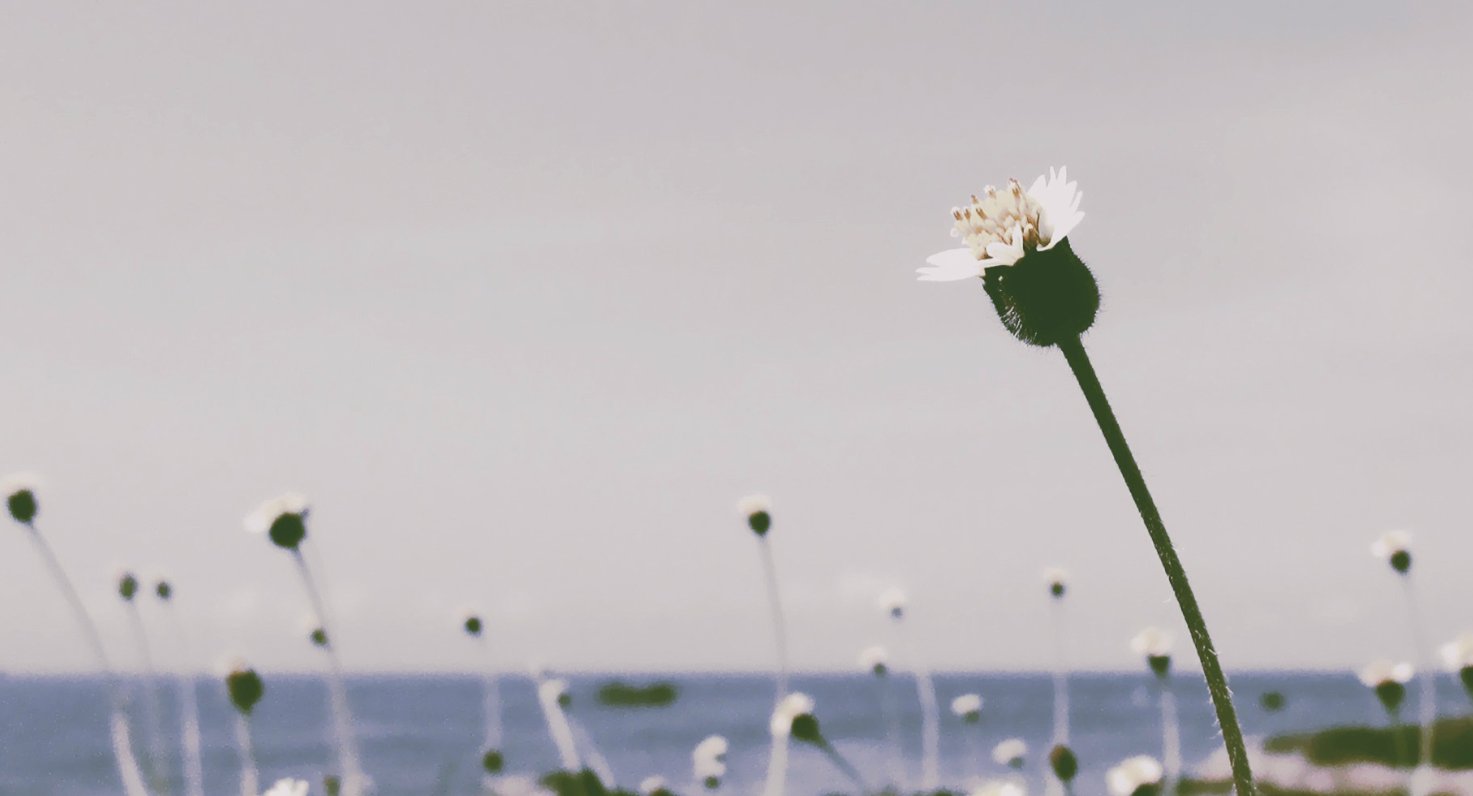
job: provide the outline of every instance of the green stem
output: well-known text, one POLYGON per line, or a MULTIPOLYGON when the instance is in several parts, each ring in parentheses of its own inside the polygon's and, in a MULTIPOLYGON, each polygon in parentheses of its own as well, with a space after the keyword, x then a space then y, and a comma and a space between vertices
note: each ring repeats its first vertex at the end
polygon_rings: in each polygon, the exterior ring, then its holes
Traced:
POLYGON ((1253 796, 1256 792, 1243 736, 1232 700, 1229 685, 1219 661, 1202 614, 1175 549, 1081 341, 1076 337, 1058 343, 1091 409, 1139 512, 1167 576, 1194 643, 1214 706, 1231 766, 1236 793, 1240 796, 1253 796))
POLYGON ((873 792, 858 770, 845 758, 825 739, 817 745, 830 760, 858 789, 858 793, 862 795, 873 792))

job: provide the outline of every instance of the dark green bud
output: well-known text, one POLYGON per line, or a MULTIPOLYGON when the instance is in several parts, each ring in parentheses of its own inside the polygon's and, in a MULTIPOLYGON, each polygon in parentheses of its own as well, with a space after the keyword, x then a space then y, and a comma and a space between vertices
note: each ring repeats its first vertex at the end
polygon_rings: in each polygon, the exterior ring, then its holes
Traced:
POLYGON ((257 673, 252 669, 235 669, 226 676, 227 691, 232 704, 244 715, 249 715, 264 695, 264 683, 257 673))
POLYGON ((1406 692, 1405 685, 1394 680, 1385 680, 1375 686, 1375 694, 1388 713, 1396 714, 1405 698, 1406 692))
POLYGON ((281 548, 296 551, 307 534, 304 515, 296 513, 282 513, 272 523, 268 532, 269 537, 274 544, 281 548))
POLYGON ((1459 670, 1459 677, 1466 691, 1473 697, 1473 666, 1465 666, 1459 670))
POLYGON ((1077 337, 1093 325, 1100 303, 1100 293, 1093 275, 1072 249, 1067 237, 1050 249, 1029 252, 1011 266, 997 265, 986 268, 982 282, 1003 325, 1018 339, 1031 345, 1048 346, 1077 337))
POLYGON ((38 503, 33 491, 29 489, 21 489, 8 496, 7 503, 10 514, 17 522, 27 525, 31 524, 38 512, 38 503))
POLYGON ((1056 581, 1050 584, 1049 589, 1051 596, 1055 598, 1059 598, 1063 597, 1066 591, 1065 583, 1056 581))
POLYGON ((798 714, 792 721, 791 730, 791 736, 797 740, 817 745, 823 746, 826 742, 822 735, 819 723, 816 717, 810 713, 798 714))
POLYGON ((168 601, 172 598, 173 592, 173 587, 167 580, 159 580, 155 586, 155 594, 161 600, 168 601))
POLYGON ((720 787, 720 779, 714 776, 709 776, 704 779, 703 784, 707 790, 714 790, 720 787))
POLYGON ((1284 694, 1278 691, 1267 691, 1262 694, 1260 698, 1260 704, 1263 709, 1268 712, 1276 712, 1282 710, 1286 705, 1287 700, 1284 694))
POLYGON ((1074 753, 1068 746, 1060 744, 1053 747, 1049 754, 1049 760, 1052 771, 1059 780, 1066 783, 1071 782, 1078 773, 1078 761, 1074 753))
POLYGON ((309 639, 314 646, 321 648, 327 648, 329 644, 329 638, 324 628, 320 627, 316 627, 311 630, 309 634, 309 639))
POLYGON ((504 758, 502 752, 493 748, 486 751, 483 755, 481 761, 482 767, 485 772, 489 774, 496 774, 502 772, 504 765, 504 758))
POLYGON ((482 634, 483 626, 482 620, 478 616, 470 615, 463 621, 463 628, 466 633, 473 637, 478 637, 482 634))
POLYGON ((1407 574, 1411 568, 1412 561, 1410 552, 1406 550, 1397 550, 1389 557, 1389 562, 1393 569, 1400 574, 1407 574))
POLYGON ((139 587, 139 583, 136 577, 130 573, 124 573, 120 578, 118 584, 118 592, 124 601, 131 602, 136 595, 139 587))
POLYGON ((771 517, 768 511, 758 511, 748 515, 748 523, 750 528, 759 536, 765 536, 771 526, 771 517))
POLYGON ((341 789, 341 779, 336 775, 329 774, 324 776, 323 780, 324 790, 327 796, 339 796, 341 789))
POLYGON ((1147 658, 1148 665, 1151 671, 1159 678, 1165 678, 1170 675, 1171 661, 1171 655, 1149 655, 1147 658))

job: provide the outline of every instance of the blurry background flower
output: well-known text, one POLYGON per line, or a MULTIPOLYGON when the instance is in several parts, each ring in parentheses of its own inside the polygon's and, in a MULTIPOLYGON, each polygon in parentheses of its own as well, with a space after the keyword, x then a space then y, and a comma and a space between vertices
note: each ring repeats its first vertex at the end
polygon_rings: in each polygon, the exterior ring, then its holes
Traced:
POLYGON ((1386 710, 1393 718, 1397 717, 1406 692, 1405 685, 1414 677, 1414 667, 1408 662, 1397 663, 1383 658, 1368 664, 1358 671, 1358 676, 1363 685, 1373 690, 1378 699, 1386 710))
POLYGON ((24 525, 31 525, 39 510, 37 494, 41 486, 41 480, 33 473, 21 472, 8 475, 0 480, 0 494, 4 494, 7 504, 7 509, 15 521, 24 525))
POLYGON ((692 753, 692 761, 694 778, 710 791, 718 788, 727 771, 725 759, 729 748, 729 743, 725 737, 718 735, 710 735, 696 745, 692 753))
POLYGON ((998 743, 993 749, 992 758, 997 764, 1020 770, 1025 765, 1028 748, 1026 742, 1018 738, 1008 738, 998 743))
POLYGON ((955 697, 951 703, 951 709, 954 715, 968 723, 975 723, 979 721, 983 704, 982 698, 973 692, 955 697))
POLYGON ((1473 633, 1464 632, 1452 641, 1441 646, 1440 651, 1444 664, 1448 671, 1454 674, 1458 677, 1466 692, 1473 698, 1473 633))
POLYGON ((1133 796, 1143 788, 1153 788, 1161 783, 1163 775, 1163 769, 1160 763, 1152 757, 1142 755, 1129 758, 1109 770, 1106 776, 1107 787, 1111 796, 1133 796))
POLYGON ((1066 570, 1056 567, 1049 567, 1044 570, 1043 578, 1051 596, 1055 598, 1062 598, 1066 593, 1068 578, 1068 574, 1066 570))
POLYGON ((1392 568, 1400 574, 1407 574, 1412 564, 1410 548, 1411 544, 1411 536, 1407 531, 1394 530, 1385 533, 1372 543, 1371 548, 1372 555, 1387 562, 1392 568))
POLYGON ((1170 673, 1171 655, 1173 640, 1171 634, 1157 627, 1152 626, 1144 629, 1134 636, 1130 644, 1132 651, 1138 655, 1144 657, 1151 671, 1159 677, 1165 678, 1170 673))
POLYGON ((903 618, 908 602, 906 593, 900 587, 890 587, 881 592, 877 599, 877 604, 884 613, 897 620, 903 618))
POLYGON ((879 677, 887 675, 889 667, 888 660, 888 654, 883 646, 875 645, 863 649, 857 658, 861 669, 879 677))
POLYGON ((310 504, 302 493, 289 492, 263 502, 245 518, 244 524, 247 531, 259 534, 266 534, 275 545, 289 550, 296 550, 307 535, 305 523, 310 504))

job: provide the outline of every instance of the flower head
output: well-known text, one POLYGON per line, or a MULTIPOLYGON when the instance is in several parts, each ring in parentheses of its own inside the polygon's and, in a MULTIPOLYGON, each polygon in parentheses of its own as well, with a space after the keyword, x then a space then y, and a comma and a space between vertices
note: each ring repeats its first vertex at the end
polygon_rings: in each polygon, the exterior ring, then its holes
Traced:
POLYGON ((139 587, 139 582, 136 576, 128 571, 124 571, 119 574, 117 584, 117 590, 120 597, 126 602, 132 602, 138 591, 139 587))
POLYGON ((738 510, 746 519, 750 529, 760 537, 765 536, 771 526, 771 502, 766 494, 751 494, 738 501, 738 510))
POLYGON ((1133 638, 1130 645, 1132 650, 1138 655, 1144 656, 1151 670, 1158 676, 1164 678, 1169 674, 1171 661, 1172 637, 1168 632, 1153 626, 1144 629, 1133 638))
POLYGON ((280 779, 261 796, 307 796, 310 787, 308 782, 304 780, 286 779, 280 779))
POLYGON ((1065 783, 1071 782, 1078 773, 1078 760, 1071 748, 1066 745, 1057 744, 1050 751, 1049 758, 1050 766, 1057 778, 1065 783))
POLYGON ((1456 673, 1464 669, 1473 667, 1473 633, 1464 632, 1452 641, 1442 645, 1439 649, 1441 657, 1447 670, 1456 673))
POLYGON ((887 675, 889 670, 889 658, 887 650, 882 646, 876 645, 868 647, 861 651, 858 657, 859 664, 862 669, 880 677, 887 675))
POLYGON ((804 715, 811 715, 816 706, 813 699, 807 695, 799 692, 794 692, 786 695, 776 706, 771 716, 770 725, 771 734, 775 737, 784 737, 793 732, 795 720, 804 715))
POLYGON ((156 581, 154 590, 157 598, 166 602, 172 599, 174 589, 170 581, 161 578, 156 581))
POLYGON ((308 614, 302 621, 303 633, 315 647, 325 649, 329 647, 329 637, 325 629, 315 615, 308 614))
POLYGON ((1018 738, 1009 738, 997 744, 994 748, 992 754, 994 761, 998 764, 1017 769, 1023 767, 1028 749, 1026 742, 1018 738))
POLYGON ((498 774, 504 769, 504 755, 499 749, 493 748, 489 748, 483 753, 482 760, 482 769, 488 774, 498 774))
POLYGON ((1022 785, 1010 780, 990 780, 980 784, 969 792, 968 796, 1026 796, 1026 791, 1022 785))
POLYGON ((235 662, 225 677, 226 688, 231 702, 242 715, 250 715, 256 705, 264 695, 264 683, 258 674, 243 663, 235 662))
POLYGON ((473 611, 462 612, 461 626, 463 631, 469 636, 475 638, 479 638, 484 630, 483 621, 479 614, 473 611))
POLYGON ((727 771, 725 760, 729 747, 727 739, 719 735, 710 735, 697 744, 692 753, 692 759, 695 778, 700 781, 709 789, 717 787, 727 771))
POLYGON ((299 493, 291 492, 266 501, 245 518, 245 527, 249 532, 267 534, 274 544, 287 550, 296 550, 307 533, 305 522, 309 511, 309 504, 305 496, 299 493))
POLYGON ((22 472, 9 475, 0 480, 0 494, 4 494, 9 512, 15 521, 25 525, 32 525, 39 508, 36 495, 41 485, 40 479, 34 473, 22 472))
POLYGON ((974 693, 968 693, 955 697, 951 703, 951 709, 954 715, 969 723, 975 723, 979 721, 983 702, 982 698, 974 693))
POLYGON ((953 208, 954 235, 962 238, 966 247, 947 250, 927 258, 928 265, 918 270, 920 281, 956 281, 980 276, 1004 325, 1022 341, 1047 346, 1090 328, 1099 306, 1099 292, 1093 277, 1065 240, 1085 215, 1078 209, 1083 195, 1067 177, 1067 169, 1051 170, 1048 175, 1037 178, 1027 190, 1014 178, 1001 191, 989 185, 981 197, 973 195, 968 206, 953 208))
POLYGON ((653 775, 642 780, 639 785, 638 790, 642 796, 662 796, 671 792, 666 781, 663 777, 657 775, 653 775))
POLYGON ((1414 670, 1411 664, 1406 662, 1396 663, 1385 659, 1372 662, 1361 669, 1358 673, 1359 680, 1367 687, 1371 688, 1387 712, 1393 714, 1398 711, 1406 695, 1406 684, 1413 678, 1414 670))
POLYGON ((882 592, 877 599, 877 603, 880 609, 892 618, 897 620, 902 619, 908 605, 908 601, 906 593, 898 587, 892 587, 882 592))
POLYGON ((559 678, 548 678, 539 683, 538 687, 539 695, 545 704, 556 704, 565 708, 571 704, 567 681, 559 678))
POLYGON ((1406 574, 1409 570, 1412 562, 1410 553, 1411 537, 1407 531, 1394 530, 1384 534, 1375 541, 1370 547, 1372 555, 1386 561, 1397 573, 1406 574))
POLYGON ((1058 567, 1048 567, 1043 572, 1043 579, 1052 597, 1061 598, 1065 595, 1069 576, 1067 571, 1058 567))
POLYGON ((1163 766, 1152 757, 1143 755, 1127 759, 1109 770, 1106 777, 1108 789, 1111 796, 1131 796, 1142 786, 1153 786, 1159 784, 1164 774, 1163 766))

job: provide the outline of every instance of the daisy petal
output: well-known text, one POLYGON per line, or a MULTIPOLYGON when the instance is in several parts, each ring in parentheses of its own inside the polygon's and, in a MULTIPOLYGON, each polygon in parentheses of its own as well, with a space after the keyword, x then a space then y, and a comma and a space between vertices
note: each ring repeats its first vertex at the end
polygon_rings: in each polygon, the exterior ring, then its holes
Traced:
POLYGON ((919 281, 933 281, 937 282, 956 281, 981 276, 984 266, 982 262, 976 259, 969 248, 959 248, 940 252, 927 258, 928 266, 918 269, 919 281))

